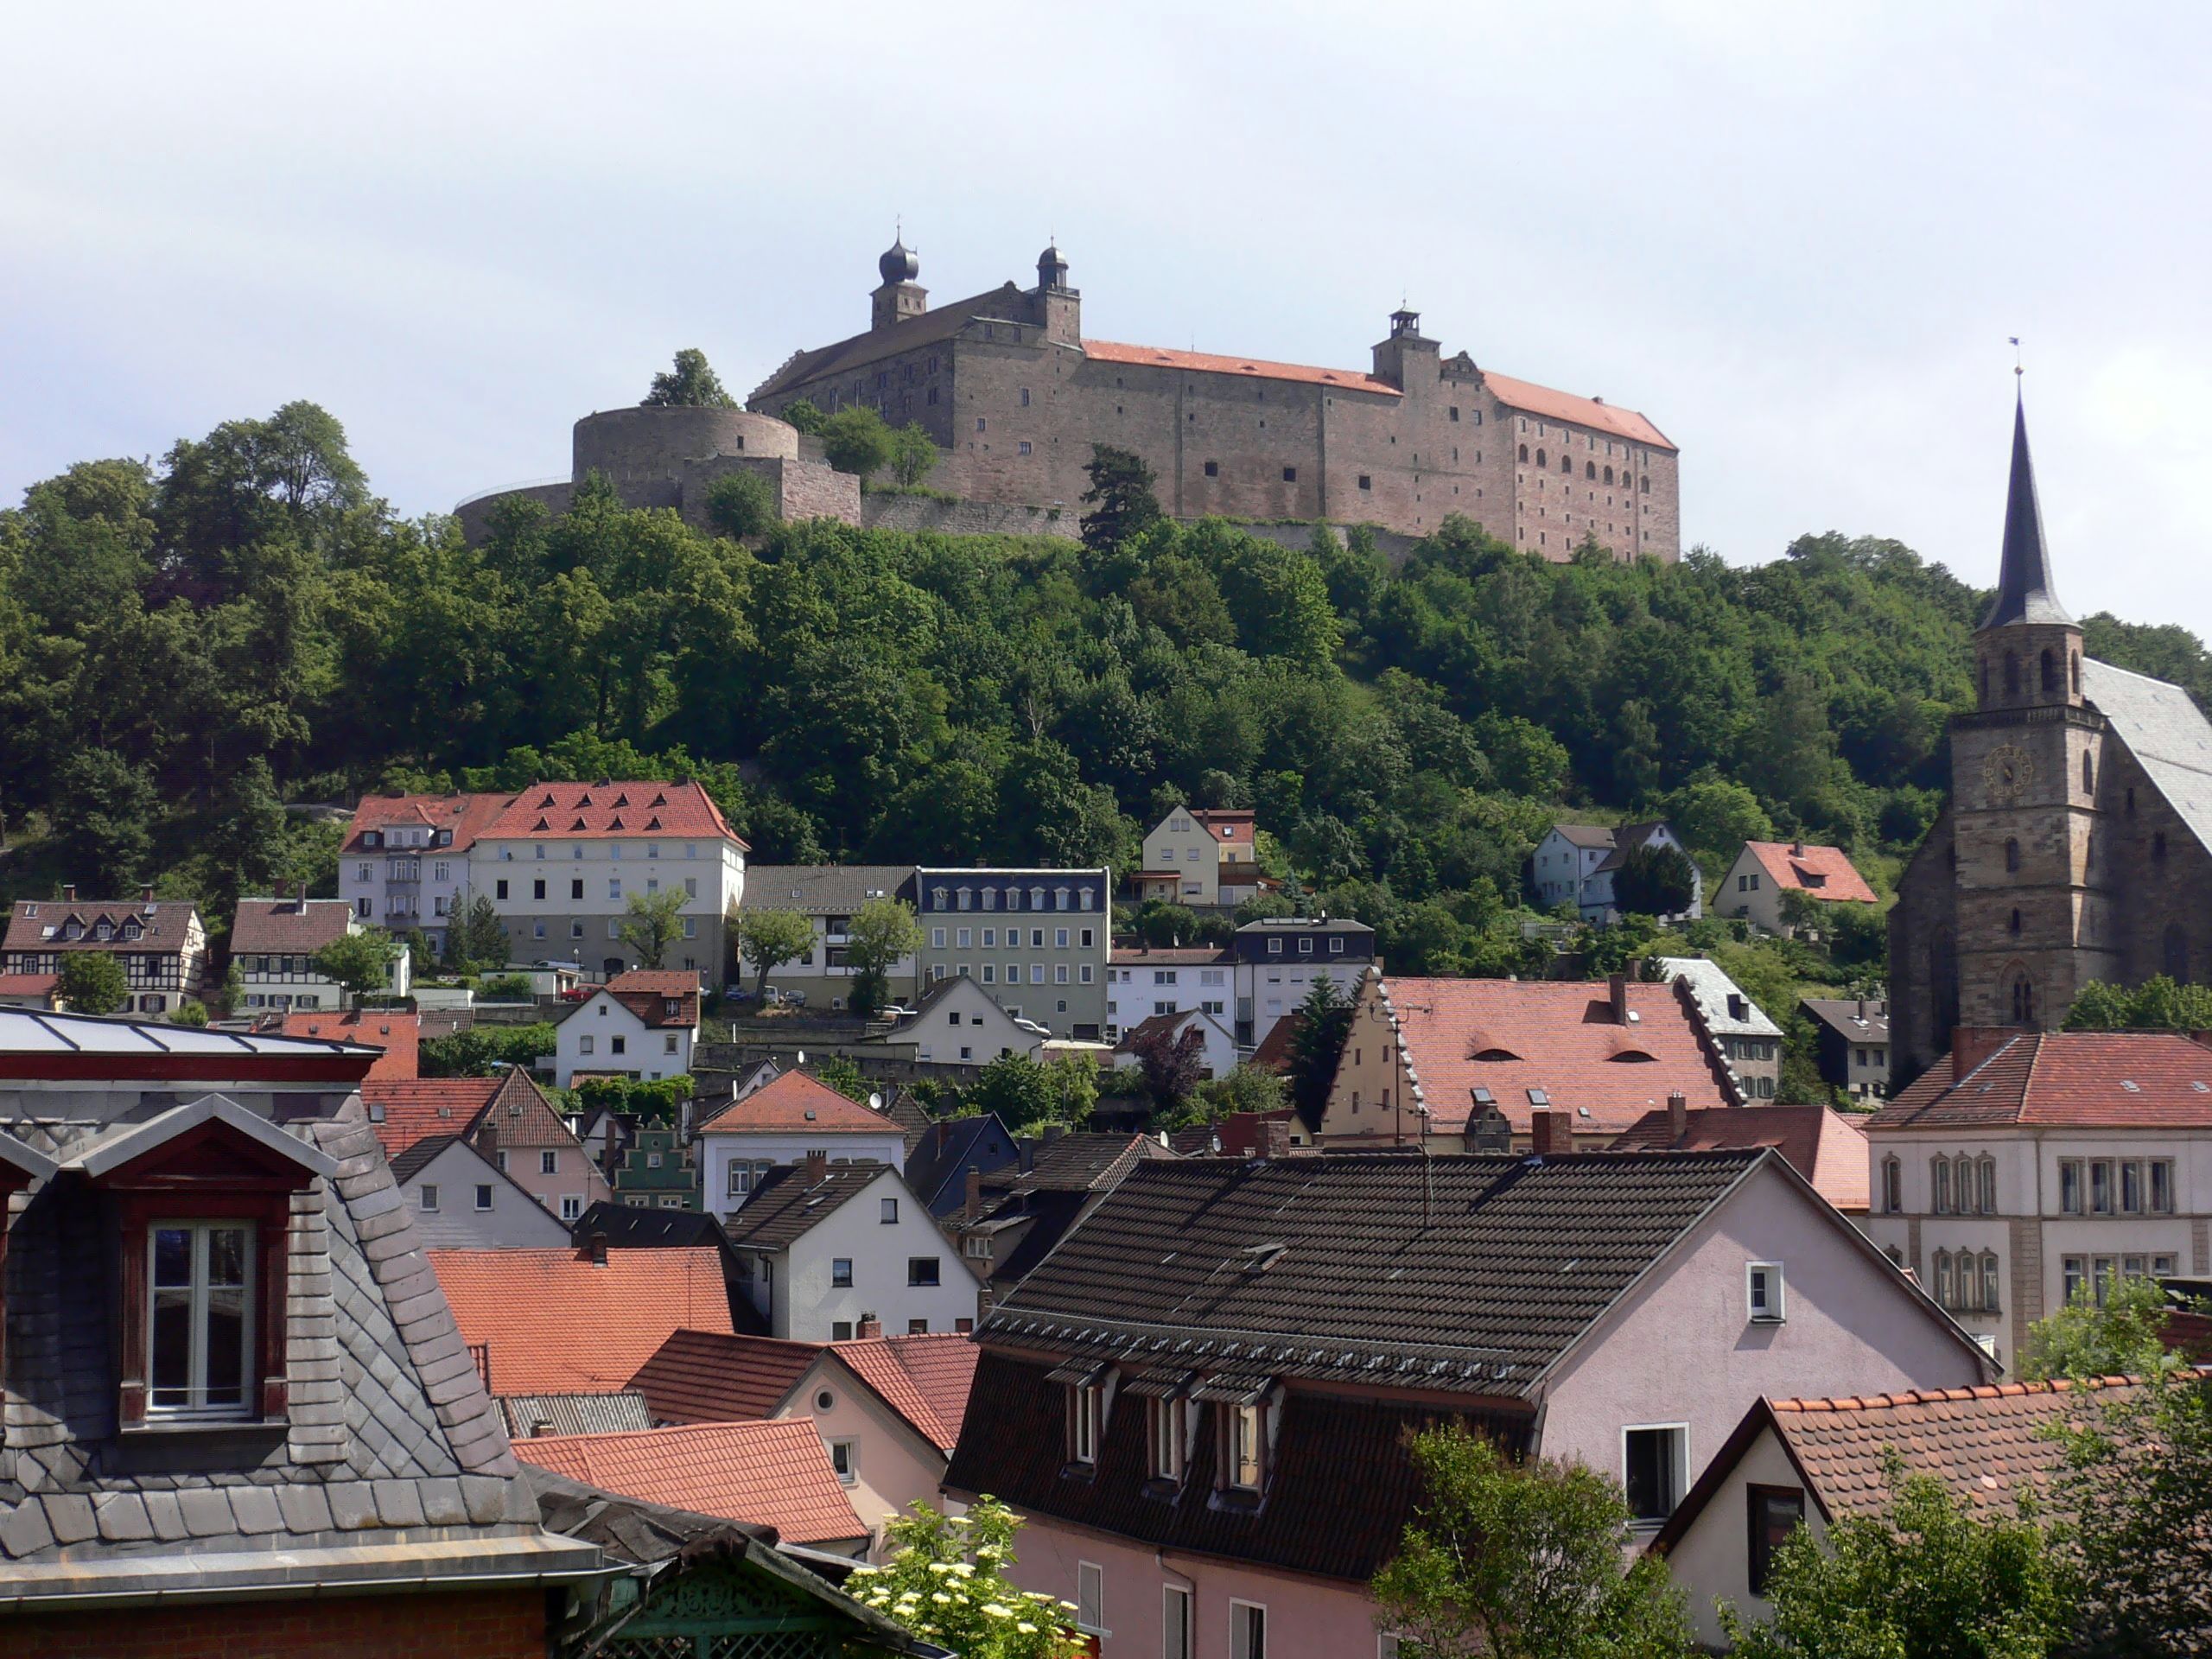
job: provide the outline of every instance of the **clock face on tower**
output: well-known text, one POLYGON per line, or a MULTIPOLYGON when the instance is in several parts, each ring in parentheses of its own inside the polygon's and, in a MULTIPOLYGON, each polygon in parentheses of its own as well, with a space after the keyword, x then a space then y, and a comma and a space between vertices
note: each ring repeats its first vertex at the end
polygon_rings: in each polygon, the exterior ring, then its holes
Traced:
POLYGON ((1982 767, 1985 798, 1991 805, 2011 805, 2018 803, 2034 780, 2034 762, 2027 751, 2015 745, 2005 744, 1995 748, 1986 756, 1982 767))

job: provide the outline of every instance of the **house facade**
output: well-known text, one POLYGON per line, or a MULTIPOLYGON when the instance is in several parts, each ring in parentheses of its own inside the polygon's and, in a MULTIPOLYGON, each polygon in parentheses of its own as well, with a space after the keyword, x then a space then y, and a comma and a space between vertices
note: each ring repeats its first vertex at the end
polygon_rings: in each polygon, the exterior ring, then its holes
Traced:
POLYGON ((2205 1275, 2212 1264, 2212 1049, 2183 1033, 2037 1032, 2005 1027, 1959 1027, 1951 1054, 1866 1121, 1873 1185, 1868 1233, 2005 1363, 2013 1363, 2031 1326, 2083 1287, 2100 1300, 2112 1280, 2205 1275))
POLYGON ((126 988, 125 1012, 163 1015, 205 995, 207 951, 205 927, 192 905, 156 899, 149 886, 137 900, 79 901, 74 886, 65 886, 60 900, 18 899, 12 909, 0 950, 0 974, 35 977, 58 974, 65 957, 84 951, 112 956, 124 968, 126 988))
POLYGON ((1171 810, 1142 840, 1143 868, 1128 879, 1140 900, 1154 899, 1194 909, 1233 908, 1275 884, 1257 868, 1255 815, 1249 810, 1207 809, 1178 806, 1171 810))
POLYGON ((368 1080, 362 1090, 373 1127, 388 1158, 397 1160, 420 1141, 435 1136, 459 1136, 562 1222, 573 1222, 591 1205, 611 1196, 607 1177, 528 1073, 512 1067, 494 1078, 368 1080))
POLYGON ((1645 848, 1664 848, 1681 855, 1691 877, 1690 898, 1687 907, 1667 915, 1694 920, 1703 915, 1703 876, 1695 861, 1669 825, 1659 821, 1624 825, 1611 832, 1613 846, 1592 870, 1584 882, 1578 903, 1580 915, 1584 921, 1607 925, 1618 921, 1624 912, 1615 888, 1616 879, 1631 855, 1645 848))
POLYGON ((391 1162, 394 1179, 411 1209, 416 1230, 426 1249, 557 1248, 569 1243, 569 1228, 493 1162, 458 1135, 426 1137, 391 1162))
MULTIPOLYGON (((773 987, 804 992, 810 1007, 842 1008, 855 970, 846 962, 847 929, 853 914, 870 900, 900 899, 912 904, 913 868, 910 866, 804 865, 753 865, 747 870, 742 910, 785 910, 806 916, 814 928, 814 945, 803 957, 779 965, 769 976, 773 987)), ((887 976, 893 1001, 904 1004, 918 995, 916 961, 911 955, 894 964, 887 976)), ((750 989, 757 975, 741 959, 735 965, 750 989)))
POLYGON ((1814 1022, 1816 1039, 1816 1060, 1821 1077, 1853 1100, 1872 1103, 1885 1098, 1890 1090, 1891 1044, 1889 1004, 1884 996, 1847 999, 1804 999, 1801 1006, 1814 1022))
POLYGON ((1037 1058, 1046 1039, 1037 1033, 1025 1028, 971 976, 956 976, 936 981, 912 1009, 874 1041, 907 1052, 914 1065, 982 1065, 1007 1054, 1037 1058))
POLYGON ((728 1219, 748 1201, 762 1180, 775 1168, 798 1164, 817 1152, 831 1165, 875 1163, 896 1170, 906 1163, 906 1131, 882 1114, 851 1100, 805 1071, 783 1073, 747 1098, 731 1103, 698 1125, 695 1139, 706 1205, 728 1219))
POLYGON ((923 991, 949 977, 970 976, 1010 1014, 1032 1020, 1058 1037, 1099 1040, 1105 1023, 1106 971, 1110 941, 1112 876, 1109 869, 921 868, 914 874, 916 906, 925 942, 917 965, 923 991))
POLYGON ((1199 1010, 1225 1020, 1235 996, 1233 961, 1226 949, 1214 946, 1154 946, 1127 943, 1113 947, 1109 955, 1105 1038, 1115 1042, 1147 1018, 1199 1010))
MULTIPOLYGON (((341 1010, 349 1001, 346 991, 317 969, 315 954, 363 925, 346 899, 310 899, 302 892, 296 896, 241 899, 234 918, 228 950, 245 988, 242 1011, 341 1010)), ((412 965, 406 946, 401 945, 392 959, 385 989, 393 996, 406 996, 410 988, 412 965)))
POLYGON ((1239 1046, 1252 1047, 1265 1042, 1280 1021, 1298 1011, 1317 980, 1328 979, 1349 999, 1362 975, 1376 963, 1374 929, 1357 921, 1325 917, 1315 918, 1267 918, 1238 927, 1229 947, 1234 999, 1233 1033, 1239 1046))
POLYGON ((1538 844, 1530 859, 1530 883, 1539 906, 1550 911, 1566 905, 1580 908, 1585 887, 1598 868, 1615 849, 1615 832, 1608 826, 1561 823, 1554 827, 1538 844))
POLYGON ((578 1073, 655 1080, 690 1076, 699 1019, 699 975, 688 970, 634 969, 618 975, 567 1010, 556 1027, 555 1085, 568 1089, 578 1073))
POLYGON ((397 933, 420 928, 435 951, 445 950, 451 918, 465 907, 470 893, 470 855, 477 835, 498 816, 512 798, 497 793, 395 794, 365 796, 355 810, 339 854, 339 893, 359 921, 397 933))
POLYGON ((1149 1016, 1125 1032, 1113 1052, 1113 1063, 1117 1069, 1138 1069, 1141 1065, 1140 1044, 1155 1038, 1173 1046, 1189 1040, 1188 1034, 1195 1032, 1203 1076, 1208 1078, 1226 1077, 1237 1065, 1237 1050, 1231 1033, 1217 1015, 1194 1009, 1149 1016))
POLYGON ((1715 915, 1746 920, 1764 931, 1780 935, 1794 935, 1795 925, 1784 913, 1784 897, 1793 892, 1822 902, 1878 906, 1879 899, 1840 849, 1799 841, 1787 842, 1746 842, 1725 877, 1713 906, 1715 915))
POLYGON ((1686 993, 1692 1013, 1736 1077, 1738 1093, 1747 1103, 1774 1099, 1779 1084, 1783 1032, 1718 964, 1701 957, 1658 957, 1658 969, 1666 981, 1686 993))
POLYGON ((612 1179, 616 1202, 627 1208, 691 1211, 702 1207, 696 1155, 679 1129, 663 1120, 657 1119, 639 1127, 620 1153, 612 1179))

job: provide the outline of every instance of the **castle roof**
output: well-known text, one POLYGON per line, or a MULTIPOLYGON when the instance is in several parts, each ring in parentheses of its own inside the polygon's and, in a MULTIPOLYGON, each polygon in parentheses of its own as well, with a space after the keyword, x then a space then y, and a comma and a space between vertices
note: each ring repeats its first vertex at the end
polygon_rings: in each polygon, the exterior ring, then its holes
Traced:
POLYGON ((1980 626, 1983 629, 2012 625, 2072 625, 2072 620, 2056 597, 2049 563, 2025 425, 2024 403, 2016 400, 2016 416, 1999 588, 1993 603, 1980 626))
POLYGON ((512 798, 504 793, 457 793, 454 794, 397 794, 365 797, 357 806, 340 850, 342 856, 364 851, 363 832, 399 826, 451 830, 450 852, 464 852, 512 798))
POLYGON ((704 787, 694 781, 604 780, 595 783, 553 782, 536 784, 512 798, 496 818, 478 832, 485 838, 578 839, 652 834, 726 839, 745 847, 704 787))
POLYGON ((1016 321, 1025 303, 1024 292, 1010 281, 976 296, 931 308, 917 316, 899 321, 889 330, 870 330, 819 348, 795 353, 750 395, 755 400, 876 361, 879 358, 952 337, 971 321, 985 317, 1016 321))
POLYGON ((1586 426, 1673 454, 1677 448, 1643 413, 1605 403, 1602 398, 1580 396, 1484 370, 1479 372, 1484 384, 1506 407, 1549 419, 1586 426))
POLYGON ((1085 340, 1083 349, 1092 360, 1242 376, 1247 378, 1326 385, 1394 397, 1403 396, 1400 389, 1370 373, 1355 370, 1340 370, 1211 353, 1085 340))

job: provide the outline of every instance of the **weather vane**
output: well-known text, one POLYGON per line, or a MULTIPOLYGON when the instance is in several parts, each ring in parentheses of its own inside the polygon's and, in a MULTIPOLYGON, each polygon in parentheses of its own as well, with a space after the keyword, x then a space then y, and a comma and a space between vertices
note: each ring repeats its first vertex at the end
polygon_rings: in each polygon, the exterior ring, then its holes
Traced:
POLYGON ((2012 336, 2007 339, 2015 349, 2016 364, 2015 368, 2016 379, 2024 376, 2024 368, 2020 347, 2020 337, 2012 336))

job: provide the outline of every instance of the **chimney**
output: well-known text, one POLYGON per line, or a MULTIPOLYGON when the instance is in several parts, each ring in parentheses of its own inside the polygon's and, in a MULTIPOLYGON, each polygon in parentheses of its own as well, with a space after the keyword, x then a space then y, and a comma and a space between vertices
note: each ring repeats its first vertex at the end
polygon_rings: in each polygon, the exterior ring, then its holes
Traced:
POLYGON ((1794 856, 1802 857, 1805 851, 1805 844, 1801 837, 1792 841, 1791 852, 1794 856))
POLYGON ((1862 995, 1857 1001, 1856 1018, 1859 1023, 1866 1023, 1870 1017, 1870 999, 1862 995))
POLYGON ((153 902, 155 892, 152 883, 142 884, 142 903, 149 904, 153 902))
POLYGON ((809 1151, 804 1157, 804 1182, 810 1187, 822 1184, 826 1179, 828 1158, 825 1151, 809 1151))
POLYGON ((1686 1135, 1688 1107, 1685 1094, 1679 1090, 1669 1093, 1667 1106, 1670 1139, 1678 1147, 1686 1135))
POLYGON ((1287 1157, 1290 1151, 1290 1124, 1286 1117, 1268 1117, 1259 1123, 1258 1151, 1262 1158, 1273 1160, 1287 1157))
POLYGON ((606 1267, 608 1262, 608 1246, 607 1235, 602 1231, 595 1230, 589 1235, 588 1244, 591 1263, 596 1267, 606 1267))
POLYGON ((982 1210, 982 1173, 978 1166, 970 1164, 967 1169, 965 1177, 964 1217, 971 1223, 980 1217, 982 1210))
POLYGON ((1549 1108, 1532 1109, 1530 1122, 1532 1150, 1540 1157, 1563 1154, 1572 1150, 1572 1138, 1566 1113, 1549 1108))
POLYGON ((862 1316, 857 1325, 857 1335, 860 1339, 879 1339, 883 1335, 880 1319, 873 1314, 862 1316))
POLYGON ((542 1419, 533 1421, 531 1427, 531 1438, 543 1438, 552 1434, 552 1426, 550 1421, 542 1419))
POLYGON ((1066 1133, 1066 1126, 1063 1123, 1055 1122, 1046 1125, 1043 1131, 1043 1140, 1048 1144, 1060 1139, 1066 1133))
POLYGON ((1628 976, 1624 972, 1611 974, 1609 980, 1609 991, 1611 1018, 1614 1025, 1624 1027, 1628 1024, 1628 976))
MULTIPOLYGON (((302 880, 297 883, 299 909, 302 914, 308 901, 309 884, 306 880, 302 880)), ((150 888, 149 893, 150 897, 150 888)))
POLYGON ((62 896, 66 903, 75 903, 77 897, 77 889, 75 884, 64 884, 62 896))
POLYGON ((1960 1081, 2013 1036, 2019 1034, 2019 1028, 2010 1027, 1974 1027, 1960 1026, 1951 1032, 1953 1083, 1960 1081))

